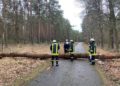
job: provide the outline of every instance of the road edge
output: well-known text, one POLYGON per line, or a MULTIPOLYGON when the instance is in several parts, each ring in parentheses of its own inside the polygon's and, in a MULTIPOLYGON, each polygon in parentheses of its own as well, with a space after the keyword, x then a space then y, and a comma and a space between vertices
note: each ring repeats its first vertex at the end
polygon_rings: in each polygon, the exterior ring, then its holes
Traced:
MULTIPOLYGON (((103 85, 104 86, 110 86, 106 84, 108 83, 105 81, 108 81, 106 77, 105 76, 105 75, 101 69, 98 65, 97 61, 95 67, 95 68, 98 73, 100 78, 102 79, 103 85)), ((83 46, 87 52, 88 48, 86 45, 88 44, 83 43, 83 46)))
POLYGON ((115 84, 110 81, 112 80, 109 80, 104 71, 100 66, 99 64, 96 64, 95 69, 96 67, 96 70, 99 74, 101 79, 102 79, 104 85, 102 86, 115 86, 115 84))
POLYGON ((48 59, 42 66, 42 67, 41 69, 41 65, 40 65, 32 71, 30 72, 32 73, 27 74, 29 75, 24 76, 21 78, 16 79, 12 86, 27 86, 30 81, 32 81, 36 76, 37 78, 37 75, 41 73, 46 70, 47 70, 47 67, 48 69, 50 65, 50 61, 48 59))

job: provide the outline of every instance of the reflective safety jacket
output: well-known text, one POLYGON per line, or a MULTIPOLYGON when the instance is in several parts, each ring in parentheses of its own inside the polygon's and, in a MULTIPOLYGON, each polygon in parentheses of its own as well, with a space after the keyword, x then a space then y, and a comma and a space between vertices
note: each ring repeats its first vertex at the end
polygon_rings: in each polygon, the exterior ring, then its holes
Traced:
POLYGON ((74 43, 70 43, 70 52, 74 52, 74 43))
POLYGON ((96 55, 96 45, 89 45, 89 50, 88 50, 90 55, 96 55))
POLYGON ((59 55, 58 50, 59 52, 60 47, 58 43, 52 43, 50 47, 51 52, 53 56, 58 56, 59 55))

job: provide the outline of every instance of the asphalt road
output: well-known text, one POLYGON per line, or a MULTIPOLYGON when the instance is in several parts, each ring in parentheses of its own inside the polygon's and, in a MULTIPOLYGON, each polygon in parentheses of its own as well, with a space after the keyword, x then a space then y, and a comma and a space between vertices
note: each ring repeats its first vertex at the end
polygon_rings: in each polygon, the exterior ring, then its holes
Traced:
MULTIPOLYGON (((77 60, 72 62, 68 60, 60 60, 59 67, 54 67, 50 69, 45 71, 37 76, 34 80, 29 83, 28 86, 103 86, 103 82, 99 75, 94 66, 90 65, 88 61, 86 60, 77 60)), ((75 51, 78 53, 85 53, 84 47, 83 47, 82 43, 80 43, 75 46, 75 51)))

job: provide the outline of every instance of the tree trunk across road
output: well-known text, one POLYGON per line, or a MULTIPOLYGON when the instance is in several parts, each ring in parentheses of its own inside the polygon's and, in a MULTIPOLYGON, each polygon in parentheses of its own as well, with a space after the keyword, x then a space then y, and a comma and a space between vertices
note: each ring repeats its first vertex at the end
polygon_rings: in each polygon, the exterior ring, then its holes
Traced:
MULTIPOLYGON (((99 75, 99 74, 94 67, 95 66, 91 66, 87 60, 77 60, 72 62, 69 60, 60 60, 59 63, 59 67, 53 67, 47 70, 40 74, 34 79, 30 83, 29 82, 27 86, 103 86, 103 82, 99 75)), ((86 53, 83 47, 82 43, 80 43, 76 45, 75 50, 77 52, 82 53, 86 53)))
MULTIPOLYGON (((18 58, 25 57, 33 59, 39 59, 44 60, 52 57, 51 56, 50 54, 44 54, 40 53, 42 54, 36 54, 28 52, 30 53, 26 52, 28 53, 14 53, 10 52, 12 53, 0 53, 0 58, 9 57, 13 58, 16 57, 20 57, 18 58)), ((88 53, 84 51, 84 48, 81 44, 80 42, 80 44, 74 43, 78 45, 75 46, 76 52, 75 50, 74 56, 77 60, 78 57, 78 59, 81 58, 88 58, 89 56, 89 54, 88 53)), ((116 59, 120 58, 120 55, 96 55, 96 59, 102 59, 100 60, 109 59, 116 59)), ((70 59, 70 54, 60 54, 59 57, 63 59, 70 59)))

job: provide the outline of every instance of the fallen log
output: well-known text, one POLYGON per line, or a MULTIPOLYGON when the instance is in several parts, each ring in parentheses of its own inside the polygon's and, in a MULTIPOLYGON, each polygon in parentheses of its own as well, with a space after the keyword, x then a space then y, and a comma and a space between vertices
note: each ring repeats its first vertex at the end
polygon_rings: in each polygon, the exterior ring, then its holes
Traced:
MULTIPOLYGON (((37 54, 23 53, 1 53, 0 56, 0 58, 7 57, 13 57, 11 58, 18 57, 25 57, 33 59, 39 59, 43 60, 46 59, 51 58, 51 55, 49 54, 37 54)), ((105 55, 96 55, 95 58, 98 59, 104 60, 105 59, 119 59, 120 57, 120 55, 111 56, 105 55)), ((76 59, 79 58, 88 58, 89 56, 89 54, 74 54, 74 56, 76 59)), ((69 59, 70 57, 70 55, 68 54, 60 54, 59 57, 63 59, 69 59)))
POLYGON ((40 60, 44 59, 47 59, 51 57, 51 55, 47 54, 37 54, 23 53, 1 53, 0 56, 0 58, 7 57, 13 57, 11 58, 18 57, 25 57, 33 59, 42 59, 40 60))
MULTIPOLYGON (((120 57, 120 55, 109 56, 107 55, 96 55, 95 58, 98 59, 104 60, 105 59, 119 59, 120 57)), ((89 58, 89 54, 74 54, 74 56, 76 59, 79 58, 89 58)), ((58 57, 65 59, 69 59, 70 57, 70 55, 63 55, 65 54, 61 55, 58 57)))

